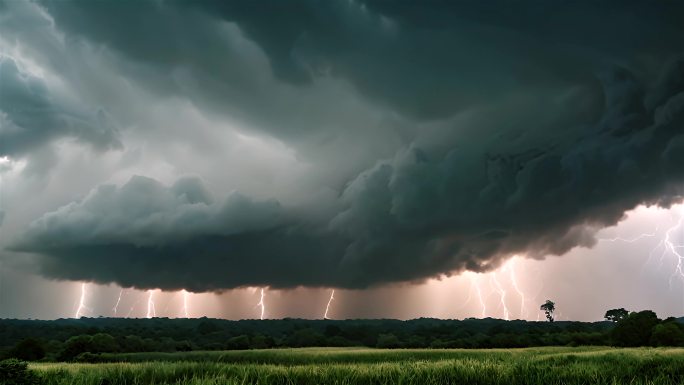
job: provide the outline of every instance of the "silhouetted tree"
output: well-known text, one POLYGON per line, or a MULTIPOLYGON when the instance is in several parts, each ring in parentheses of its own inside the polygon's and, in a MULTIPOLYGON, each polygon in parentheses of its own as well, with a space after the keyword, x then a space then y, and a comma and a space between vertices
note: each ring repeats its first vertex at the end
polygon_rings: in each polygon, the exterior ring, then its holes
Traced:
POLYGON ((550 300, 546 300, 546 302, 540 306, 540 310, 544 312, 546 317, 549 322, 553 322, 554 320, 554 316, 553 314, 555 310, 555 304, 554 302, 550 300))
POLYGON ((607 311, 604 316, 605 319, 612 322, 618 322, 628 317, 630 312, 623 308, 618 308, 620 309, 612 309, 607 311))
POLYGON ((639 312, 631 312, 628 317, 617 323, 611 334, 615 345, 622 346, 644 346, 649 345, 654 327, 661 321, 657 318, 657 314, 650 310, 646 310, 639 312))

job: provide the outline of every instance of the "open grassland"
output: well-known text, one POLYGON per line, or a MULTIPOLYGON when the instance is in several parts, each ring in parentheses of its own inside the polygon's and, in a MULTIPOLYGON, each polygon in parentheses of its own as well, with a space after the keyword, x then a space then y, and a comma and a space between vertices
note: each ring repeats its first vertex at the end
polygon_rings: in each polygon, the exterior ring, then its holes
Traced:
POLYGON ((359 348, 324 348, 211 352, 121 354, 102 357, 116 362, 91 364, 73 363, 32 363, 31 368, 48 384, 269 384, 545 384, 684 384, 684 348, 646 348, 622 349, 594 348, 544 348, 477 350, 386 350, 359 348))

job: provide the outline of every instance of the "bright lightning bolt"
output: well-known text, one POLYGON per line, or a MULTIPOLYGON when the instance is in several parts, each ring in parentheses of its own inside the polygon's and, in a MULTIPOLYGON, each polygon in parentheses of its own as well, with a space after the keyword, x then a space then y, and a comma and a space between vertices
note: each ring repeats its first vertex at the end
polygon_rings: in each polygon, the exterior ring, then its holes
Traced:
POLYGON ((115 317, 117 314, 119 305, 121 301, 124 290, 125 289, 121 289, 119 293, 118 298, 115 305, 112 309, 115 317))
POLYGON ((188 306, 188 302, 190 293, 185 290, 182 290, 183 300, 183 310, 184 316, 185 318, 189 318, 188 306))
POLYGON ((654 233, 643 233, 633 238, 613 237, 615 238, 599 238, 598 241, 617 242, 634 243, 644 238, 651 237, 655 237, 657 234, 657 229, 658 231, 657 227, 654 233))
POLYGON ((264 296, 265 298, 264 290, 262 287, 260 290, 260 300, 255 307, 261 307, 260 320, 264 320, 265 308, 264 296))
POLYGON ((331 292, 331 294, 325 310, 324 316, 323 318, 327 320, 328 318, 329 320, 328 315, 331 304, 331 303, 334 299, 334 295, 335 291, 334 288, 331 292))
POLYGON ((84 311, 88 309, 85 305, 86 298, 87 292, 87 287, 86 283, 82 283, 81 286, 81 292, 78 306, 75 314, 75 318, 79 318, 83 316, 84 311))
POLYGON ((514 289, 521 298, 520 315, 521 320, 526 318, 524 312, 526 299, 524 294, 520 288, 518 284, 516 274, 514 268, 515 261, 516 260, 512 259, 507 267, 509 271, 510 275, 510 280, 512 285, 514 289))
POLYGON ((475 282, 475 277, 473 277, 471 281, 471 286, 475 287, 478 299, 479 302, 482 310, 481 317, 484 318, 486 317, 486 304, 484 300, 480 286, 475 282))
POLYGON ((506 292, 501 285, 496 276, 496 272, 494 272, 490 275, 491 280, 494 284, 495 289, 499 295, 500 299, 500 304, 503 309, 503 316, 505 320, 509 320, 509 311, 506 304, 506 292))
MULTIPOLYGON (((662 238, 652 249, 646 262, 644 268, 649 264, 658 250, 662 250, 659 267, 662 267, 666 256, 670 255, 674 257, 676 262, 674 270, 670 276, 669 285, 671 290, 673 281, 677 276, 684 281, 684 256, 680 250, 684 248, 684 244, 679 244, 673 241, 673 236, 676 231, 681 230, 684 219, 684 213, 678 213, 677 221, 671 226, 664 231, 662 238)), ((613 238, 599 238, 600 241, 633 243, 645 238, 650 238, 658 236, 658 227, 654 233, 644 233, 632 238, 615 237, 613 238)))
POLYGON ((155 303, 154 302, 153 295, 154 291, 152 290, 148 290, 147 311, 146 318, 151 318, 156 317, 155 303))
POLYGON ((665 246, 665 252, 668 251, 676 257, 676 267, 671 276, 669 281, 670 289, 671 287, 673 278, 678 274, 684 280, 684 273, 683 269, 684 257, 677 249, 684 247, 684 245, 675 244, 671 239, 672 233, 681 227, 684 218, 680 216, 677 224, 670 228, 665 232, 665 237, 663 241, 663 245, 665 246))

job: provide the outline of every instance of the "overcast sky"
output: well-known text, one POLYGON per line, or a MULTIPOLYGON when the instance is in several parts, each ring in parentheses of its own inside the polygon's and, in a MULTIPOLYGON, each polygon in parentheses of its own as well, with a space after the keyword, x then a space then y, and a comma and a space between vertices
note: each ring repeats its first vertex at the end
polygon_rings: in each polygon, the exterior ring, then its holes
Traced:
POLYGON ((537 319, 542 300, 554 298, 564 319, 599 320, 608 307, 652 308, 662 316, 684 314, 684 231, 681 202, 684 195, 684 6, 682 2, 582 2, 293 0, 288 2, 200 1, 0 1, 0 317, 29 317, 185 315, 236 318, 259 317, 260 288, 265 288, 266 316, 321 318, 334 288, 329 317, 492 317, 537 319))

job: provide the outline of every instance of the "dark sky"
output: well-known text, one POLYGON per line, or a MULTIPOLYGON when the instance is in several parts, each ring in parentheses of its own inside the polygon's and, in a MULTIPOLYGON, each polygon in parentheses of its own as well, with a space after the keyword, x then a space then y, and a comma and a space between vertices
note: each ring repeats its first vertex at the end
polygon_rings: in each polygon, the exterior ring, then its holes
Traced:
MULTIPOLYGON (((623 221, 631 234, 652 234, 646 247, 680 261, 678 209, 667 211, 684 193, 684 2, 611 1, 285 1, 0 1, 0 259, 5 279, 0 285, 0 316, 53 317, 61 313, 21 300, 20 296, 73 287, 51 281, 88 282, 90 286, 144 290, 244 293, 251 304, 256 286, 280 293, 306 292, 305 298, 328 298, 330 288, 349 291, 348 300, 388 291, 380 314, 365 312, 363 301, 346 303, 348 315, 410 317, 396 299, 434 284, 437 277, 454 276, 466 283, 452 290, 471 299, 475 285, 463 277, 484 277, 492 294, 517 289, 509 260, 516 255, 518 274, 574 258, 575 263, 553 271, 569 280, 597 281, 588 274, 599 269, 602 230, 625 219, 625 212, 641 207, 630 219, 658 215, 665 223, 634 230, 623 221), (509 281, 496 283, 498 273, 509 281)), ((280 313, 310 315, 305 302, 280 313)), ((632 248, 635 257, 646 263, 650 256, 632 248)))

